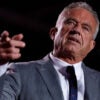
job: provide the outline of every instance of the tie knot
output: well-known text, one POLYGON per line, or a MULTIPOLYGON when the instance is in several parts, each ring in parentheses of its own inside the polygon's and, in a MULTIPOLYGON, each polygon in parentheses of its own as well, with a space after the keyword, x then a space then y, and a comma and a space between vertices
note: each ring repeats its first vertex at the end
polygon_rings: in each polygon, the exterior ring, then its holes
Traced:
POLYGON ((75 72, 74 71, 74 67, 72 66, 67 66, 66 68, 66 72, 71 73, 75 72))
POLYGON ((59 70, 61 74, 65 76, 65 77, 69 79, 70 77, 71 79, 73 75, 75 75, 74 67, 72 66, 66 66, 68 67, 64 67, 59 70))
POLYGON ((73 79, 73 78, 75 75, 75 71, 73 66, 69 66, 66 68, 67 78, 69 79, 73 79))
POLYGON ((76 85, 77 77, 76 79, 75 71, 73 66, 66 66, 68 67, 64 67, 60 69, 60 73, 64 76, 65 76, 66 79, 69 79, 67 80, 71 82, 71 83, 76 85))

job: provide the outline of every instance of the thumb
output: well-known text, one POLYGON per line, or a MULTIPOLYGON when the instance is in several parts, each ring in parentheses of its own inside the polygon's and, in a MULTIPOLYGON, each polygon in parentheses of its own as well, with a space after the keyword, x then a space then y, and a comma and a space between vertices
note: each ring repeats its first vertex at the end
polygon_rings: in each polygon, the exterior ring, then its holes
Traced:
POLYGON ((5 30, 5 32, 4 30, 1 34, 1 38, 0 36, 1 40, 2 41, 9 41, 10 37, 9 39, 9 32, 5 30))

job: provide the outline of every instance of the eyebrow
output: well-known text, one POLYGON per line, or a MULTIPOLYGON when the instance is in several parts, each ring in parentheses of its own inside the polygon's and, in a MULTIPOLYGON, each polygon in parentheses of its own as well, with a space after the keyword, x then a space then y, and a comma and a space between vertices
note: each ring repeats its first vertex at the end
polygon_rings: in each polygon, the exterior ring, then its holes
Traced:
MULTIPOLYGON (((81 24, 87 26, 92 32, 92 27, 87 23, 83 23, 81 24)), ((79 22, 74 18, 68 18, 66 21, 72 20, 73 21, 77 23, 79 22)))
POLYGON ((76 22, 77 24, 77 21, 73 18, 68 18, 67 21, 72 20, 76 22))
POLYGON ((72 21, 76 23, 78 23, 78 21, 73 18, 67 18, 65 21, 65 22, 72 21))

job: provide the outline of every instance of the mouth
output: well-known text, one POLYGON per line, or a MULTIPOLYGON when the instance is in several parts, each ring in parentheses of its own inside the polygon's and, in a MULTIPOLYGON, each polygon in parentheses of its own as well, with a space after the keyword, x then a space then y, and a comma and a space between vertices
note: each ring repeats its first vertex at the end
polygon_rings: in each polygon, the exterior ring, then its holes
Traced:
POLYGON ((80 44, 80 42, 77 38, 73 37, 69 37, 68 40, 68 41, 75 42, 80 44))

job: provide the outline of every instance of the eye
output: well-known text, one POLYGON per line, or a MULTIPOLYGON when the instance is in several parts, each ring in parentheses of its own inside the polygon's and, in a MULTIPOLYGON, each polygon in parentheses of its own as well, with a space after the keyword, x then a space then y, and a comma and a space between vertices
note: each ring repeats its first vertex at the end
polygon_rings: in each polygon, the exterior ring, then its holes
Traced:
POLYGON ((76 25, 76 22, 74 20, 70 19, 69 19, 65 21, 65 24, 70 25, 74 25, 72 26, 76 25))
POLYGON ((89 32, 90 30, 91 29, 87 26, 83 26, 83 29, 89 32))
POLYGON ((70 25, 72 24, 73 25, 77 24, 76 23, 76 22, 72 20, 68 20, 66 23, 70 25))

